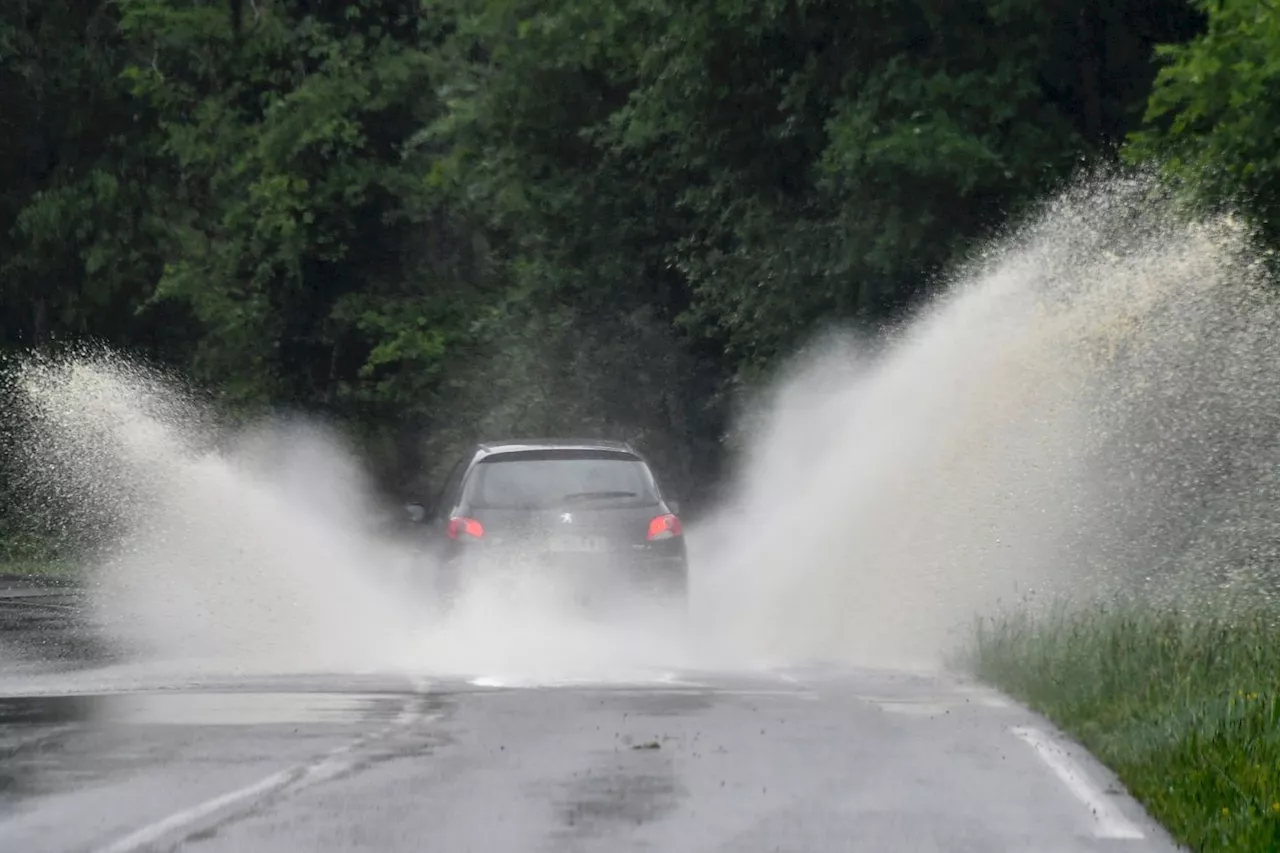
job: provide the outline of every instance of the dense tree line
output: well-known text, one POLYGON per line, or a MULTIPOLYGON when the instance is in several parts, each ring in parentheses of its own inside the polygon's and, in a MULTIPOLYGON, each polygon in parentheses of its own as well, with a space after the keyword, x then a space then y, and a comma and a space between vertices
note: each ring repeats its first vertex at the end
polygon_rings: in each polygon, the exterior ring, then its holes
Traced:
POLYGON ((229 407, 284 405, 325 414, 360 432, 391 489, 416 489, 458 442, 498 433, 610 433, 639 441, 686 494, 714 480, 729 399, 826 321, 880 324, 915 304, 954 258, 1091 159, 1157 159, 1216 198, 1244 196, 1280 240, 1280 13, 1270 0, 708 0, 696 4, 661 0, 5 0, 0 16, 0 345, 12 352, 93 338, 175 367, 217 390, 229 407))

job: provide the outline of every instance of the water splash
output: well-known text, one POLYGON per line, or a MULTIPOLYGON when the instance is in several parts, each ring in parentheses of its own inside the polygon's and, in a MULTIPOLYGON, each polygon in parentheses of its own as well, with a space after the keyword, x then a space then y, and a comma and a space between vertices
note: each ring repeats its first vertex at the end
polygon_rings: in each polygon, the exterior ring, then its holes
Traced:
POLYGON ((93 576, 96 611, 107 631, 150 659, 279 671, 400 669, 527 681, 659 679, 690 667, 728 669, 820 661, 910 667, 935 665, 975 614, 1009 599, 1133 595, 1197 602, 1223 594, 1268 595, 1280 540, 1280 397, 1270 387, 1280 356, 1280 310, 1264 261, 1244 227, 1228 216, 1193 218, 1148 177, 1084 180, 956 272, 945 294, 885 341, 832 333, 787 367, 749 422, 747 450, 731 499, 691 536, 693 602, 687 622, 638 608, 599 620, 565 610, 553 590, 480 584, 450 618, 433 620, 395 576, 407 553, 376 530, 376 505, 352 451, 331 431, 297 420, 274 420, 230 434, 182 386, 110 353, 28 364, 20 373, 32 488, 69 506, 75 523, 104 533, 93 576))
POLYGON ((29 363, 19 376, 28 420, 28 482, 39 493, 59 499, 65 513, 93 523, 99 537, 90 574, 94 614, 107 635, 141 658, 186 659, 243 670, 349 669, 375 664, 410 635, 413 613, 397 599, 387 571, 403 556, 374 536, 374 508, 363 476, 344 444, 330 430, 283 420, 264 422, 242 432, 217 431, 209 411, 180 386, 131 361, 108 353, 97 352, 66 359, 29 363))
POLYGON ((1243 225, 1227 215, 1197 220, 1146 176, 1086 180, 1044 207, 1037 217, 981 253, 957 274, 951 288, 873 357, 851 369, 847 343, 839 336, 785 376, 747 453, 737 498, 712 525, 719 544, 704 578, 707 618, 731 646, 785 659, 814 658, 898 665, 936 663, 977 613, 1012 599, 1075 600, 1127 594, 1197 601, 1222 584, 1257 595, 1267 588, 1280 521, 1275 490, 1280 400, 1271 387, 1280 356, 1280 310, 1262 260, 1243 225), (1223 524, 1223 513, 1247 515, 1250 524, 1223 524))

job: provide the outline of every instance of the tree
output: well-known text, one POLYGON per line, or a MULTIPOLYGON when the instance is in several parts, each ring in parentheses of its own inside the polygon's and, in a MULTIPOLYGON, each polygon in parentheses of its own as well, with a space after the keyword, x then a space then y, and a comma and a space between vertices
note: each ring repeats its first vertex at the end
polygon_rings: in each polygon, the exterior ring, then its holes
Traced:
POLYGON ((509 248, 562 300, 601 307, 645 301, 685 332, 685 346, 730 373, 769 365, 793 349, 824 317, 885 319, 909 306, 963 250, 1072 172, 1082 156, 1105 152, 1134 124, 1152 74, 1149 50, 1156 41, 1187 37, 1197 21, 1180 2, 1086 3, 974 0, 910 4, 784 0, 679 4, 656 0, 503 1, 468 4, 460 34, 471 68, 455 91, 449 122, 461 158, 457 170, 512 237, 509 248))
POLYGON ((115 5, 103 2, 75 3, 64 0, 16 0, 0 9, 0 153, 0 317, 0 346, 40 346, 56 339, 102 338, 155 353, 180 353, 189 329, 181 312, 145 309, 160 266, 155 244, 164 227, 166 204, 157 189, 160 169, 148 144, 150 115, 129 96, 117 75, 125 54, 115 5))
POLYGON ((1202 14, 1179 0, 926 0, 906 5, 874 0, 726 0, 690 5, 661 0, 363 0, 342 4, 297 0, 215 3, 163 0, 17 2, 0 9, 0 270, 1 346, 93 337, 160 356, 239 406, 278 405, 322 411, 363 430, 393 479, 484 434, 581 430, 636 440, 687 484, 713 478, 730 395, 771 368, 828 320, 878 324, 902 316, 977 241, 1137 125, 1153 73, 1151 46, 1188 38, 1202 14))
POLYGON ((450 347, 466 337, 468 318, 483 292, 482 263, 466 225, 451 215, 429 181, 434 152, 413 139, 435 116, 439 69, 431 52, 451 25, 446 13, 416 3, 372 0, 337 7, 301 2, 259 2, 237 23, 223 8, 159 0, 123 0, 123 24, 134 57, 125 70, 133 95, 154 109, 163 136, 159 148, 178 176, 172 191, 182 203, 175 215, 155 299, 187 304, 204 326, 192 367, 200 378, 219 383, 230 400, 322 407, 371 419, 391 413, 423 415, 450 347))
POLYGON ((1206 31, 1187 43, 1162 46, 1158 53, 1164 64, 1156 78, 1146 112, 1146 126, 1133 134, 1125 156, 1132 161, 1162 161, 1170 175, 1194 187, 1202 200, 1246 204, 1273 243, 1280 240, 1280 8, 1268 0, 1198 0, 1208 22, 1206 31))

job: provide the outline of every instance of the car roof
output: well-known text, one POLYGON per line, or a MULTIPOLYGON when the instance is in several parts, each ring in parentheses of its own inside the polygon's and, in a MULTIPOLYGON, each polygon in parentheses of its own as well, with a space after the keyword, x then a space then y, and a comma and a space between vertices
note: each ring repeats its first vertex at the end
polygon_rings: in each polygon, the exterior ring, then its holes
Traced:
POLYGON ((512 439, 480 442, 476 446, 477 454, 485 456, 493 454, 551 449, 576 450, 606 450, 630 454, 639 458, 640 454, 626 442, 600 439, 577 439, 538 438, 534 439, 512 439))

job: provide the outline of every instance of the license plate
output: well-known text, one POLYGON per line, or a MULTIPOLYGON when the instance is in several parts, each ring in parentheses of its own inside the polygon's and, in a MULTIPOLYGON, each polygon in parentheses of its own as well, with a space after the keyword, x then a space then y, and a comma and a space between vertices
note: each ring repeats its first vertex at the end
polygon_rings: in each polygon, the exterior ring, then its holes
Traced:
POLYGON ((551 550, 566 552, 601 552, 607 550, 606 541, 600 537, 566 534, 558 534, 551 536, 548 545, 551 550))

